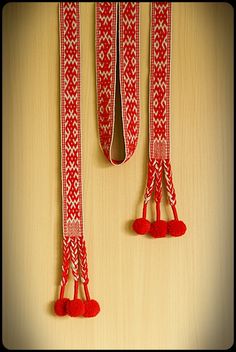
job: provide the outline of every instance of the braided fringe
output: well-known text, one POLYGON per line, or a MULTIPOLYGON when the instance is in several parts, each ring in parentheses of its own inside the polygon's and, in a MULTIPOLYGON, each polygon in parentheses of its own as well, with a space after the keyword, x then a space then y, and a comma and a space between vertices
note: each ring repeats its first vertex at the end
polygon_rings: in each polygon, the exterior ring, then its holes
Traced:
POLYGON ((79 261, 78 244, 78 238, 77 236, 73 236, 72 238, 71 236, 70 245, 71 262, 72 266, 72 273, 74 277, 74 280, 77 281, 79 280, 79 261))
POLYGON ((70 237, 68 236, 63 236, 63 255, 62 272, 61 287, 65 287, 68 281, 69 272, 70 262, 70 237))
POLYGON ((79 237, 75 236, 63 236, 63 254, 62 273, 61 286, 65 286, 67 284, 69 275, 70 260, 72 265, 72 271, 75 281, 79 281, 79 272, 80 274, 82 283, 86 284, 89 282, 88 273, 87 254, 85 241, 83 236, 81 234, 79 237))
POLYGON ((169 203, 172 207, 176 205, 176 194, 175 189, 173 184, 173 180, 171 166, 169 158, 164 160, 158 159, 150 159, 148 166, 148 171, 147 184, 144 197, 144 204, 147 204, 151 198, 152 194, 155 188, 154 198, 157 203, 161 203, 162 191, 162 182, 163 170, 164 174, 169 203))
POLYGON ((163 161, 164 168, 164 172, 166 184, 166 186, 169 202, 171 206, 175 206, 176 204, 176 194, 173 183, 171 166, 170 161, 171 160, 167 159, 163 161))
POLYGON ((80 269, 81 282, 86 285, 89 281, 88 274, 87 253, 86 250, 86 246, 84 238, 82 234, 80 234, 78 238, 79 259, 80 269))
POLYGON ((161 201, 162 183, 163 161, 160 159, 151 159, 149 162, 148 167, 148 171, 147 184, 144 197, 144 203, 147 204, 151 198, 152 194, 155 188, 155 192, 154 197, 156 202, 160 202, 161 201))
POLYGON ((148 169, 147 184, 144 197, 144 203, 147 204, 151 198, 154 188, 155 184, 156 174, 156 168, 157 160, 153 159, 150 159, 148 165, 148 169))
POLYGON ((174 189, 172 174, 170 160, 165 158, 165 160, 153 158, 149 160, 148 169, 147 184, 144 196, 144 210, 143 214, 146 214, 146 210, 147 204, 150 200, 154 191, 154 199, 157 204, 161 204, 162 194, 162 185, 163 173, 164 175, 165 181, 168 197, 169 203, 173 209, 176 204, 176 198, 175 187, 174 189))
POLYGON ((161 202, 162 194, 162 181, 163 165, 163 161, 161 160, 157 160, 156 167, 156 174, 155 191, 154 198, 157 203, 159 203, 161 202))
POLYGON ((79 275, 81 278, 81 283, 86 284, 89 282, 88 273, 87 254, 85 241, 83 236, 81 234, 79 237, 75 236, 63 236, 63 254, 62 273, 61 286, 65 286, 67 284, 69 275, 70 263, 71 261, 71 267, 73 276, 75 281, 79 281, 79 275))
POLYGON ((168 234, 172 236, 177 237, 182 236, 186 231, 186 226, 182 220, 179 220, 176 207, 176 194, 174 189, 172 176, 171 167, 169 159, 150 159, 148 166, 148 177, 146 189, 144 198, 143 211, 142 217, 136 219, 133 223, 133 229, 136 233, 141 235, 148 234, 155 238, 159 238, 164 237, 168 234), (162 180, 164 175, 164 177, 168 196, 168 200, 173 212, 174 219, 167 221, 161 219, 161 211, 160 206, 162 195, 162 180), (156 205, 156 221, 151 223, 147 218, 147 207, 148 203, 151 198, 154 190, 154 198, 156 205))
POLYGON ((71 265, 73 276, 75 281, 79 281, 79 263, 78 242, 78 238, 75 236, 63 236, 63 256, 62 271, 62 275, 61 286, 65 286, 67 284, 69 275, 70 263, 71 261, 71 265))

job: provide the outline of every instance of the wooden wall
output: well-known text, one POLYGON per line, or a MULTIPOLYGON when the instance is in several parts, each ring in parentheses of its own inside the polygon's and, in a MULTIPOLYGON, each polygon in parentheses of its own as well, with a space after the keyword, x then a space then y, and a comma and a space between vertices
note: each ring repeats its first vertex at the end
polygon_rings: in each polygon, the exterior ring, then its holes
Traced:
MULTIPOLYGON (((148 90, 150 3, 141 3, 141 132, 137 152, 127 164, 119 167, 111 167, 99 149, 96 116, 94 17, 95 3, 81 3, 81 94, 83 159, 84 218, 92 296, 100 301, 101 314, 93 319, 58 318, 52 314, 52 302, 57 296, 60 278, 62 225, 61 210, 60 153, 58 3, 18 3, 10 2, 3 8, 3 309, 3 343, 9 349, 227 349, 233 342, 233 8, 227 3, 173 3, 171 127, 171 155, 179 214, 188 226, 187 234, 181 238, 166 238, 157 240, 135 236, 130 229, 131 220, 140 215, 146 176, 148 137, 148 90)), ((72 294, 72 281, 67 292, 72 294)))

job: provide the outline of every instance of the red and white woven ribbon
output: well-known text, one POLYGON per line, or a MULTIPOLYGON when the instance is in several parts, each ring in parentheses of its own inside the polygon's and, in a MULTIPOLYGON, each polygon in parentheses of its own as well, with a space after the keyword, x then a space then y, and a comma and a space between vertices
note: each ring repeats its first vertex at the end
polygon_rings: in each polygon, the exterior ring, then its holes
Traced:
MULTIPOLYGON (((91 317, 97 315, 100 310, 99 304, 89 296, 88 287, 88 270, 86 249, 83 230, 82 191, 81 159, 80 98, 80 11, 78 2, 60 3, 60 60, 61 134, 63 217, 63 257, 60 296, 56 302, 54 308, 57 315, 63 316, 67 314, 74 317, 78 316, 91 317), (74 297, 72 301, 64 297, 66 285, 68 281, 70 266, 74 279, 74 297), (78 299, 79 281, 84 285, 85 300, 78 299)), ((107 159, 114 165, 126 162, 133 154, 137 145, 139 130, 140 99, 139 94, 139 3, 125 2, 118 3, 105 2, 96 4, 96 59, 98 114, 99 133, 101 146, 107 159), (117 54, 117 20, 119 16, 119 63, 123 130, 125 145, 125 157, 123 161, 113 160, 111 154, 112 144, 114 133, 116 78, 117 54)), ((170 57, 171 27, 171 3, 165 2, 153 2, 151 6, 151 57, 150 74, 149 157, 147 183, 144 199, 143 214, 142 218, 136 219, 133 225, 134 230, 140 234, 149 234, 155 238, 169 235, 176 236, 184 235, 186 229, 185 224, 178 219, 176 207, 176 196, 172 177, 170 161, 170 101, 170 57), (164 175, 169 202, 173 210, 174 220, 166 221, 160 219, 160 206, 162 195, 162 181, 164 175), (147 212, 147 205, 153 194, 156 205, 156 221, 151 224, 146 218, 147 212)))
POLYGON ((114 165, 126 162, 133 154, 137 146, 139 130, 140 110, 139 69, 139 2, 96 2, 96 70, 97 92, 97 103, 99 134, 101 147, 107 159, 114 165), (111 153, 114 134, 115 110, 115 105, 116 79, 116 74, 117 66, 119 69, 121 104, 124 142, 125 146, 125 157, 123 161, 113 160, 111 153), (119 37, 119 45, 116 44, 119 37))
MULTIPOLYGON (((97 2, 96 7, 96 59, 98 124, 99 128, 100 144, 107 159, 114 165, 122 163, 112 159, 111 153, 114 130, 116 82, 117 57, 119 56, 119 77, 120 81, 123 129, 125 145, 125 158, 123 162, 127 161, 133 154, 138 142, 140 105, 139 93, 139 63, 140 57, 139 34, 139 3, 125 2, 118 3, 108 2, 97 2), (119 9, 119 25, 117 28, 117 16, 119 9), (119 41, 119 51, 117 47, 117 37, 119 41)), ((171 2, 151 2, 151 9, 150 71, 149 114, 149 157, 147 185, 144 198, 143 217, 135 221, 133 227, 135 231, 141 234, 148 233, 155 237, 163 237, 168 233, 174 236, 182 235, 186 229, 184 223, 178 219, 176 208, 176 196, 173 184, 170 161, 170 77, 171 21, 171 2), (162 179, 163 173, 165 181, 169 202, 173 210, 174 220, 167 222, 160 220, 160 206, 162 191, 162 179), (156 220, 152 225, 146 218, 147 204, 153 195, 156 202, 157 216, 156 220)))
POLYGON ((149 159, 147 184, 144 198, 143 217, 134 221, 133 227, 136 232, 140 234, 150 234, 153 238, 164 237, 168 234, 175 236, 179 236, 184 234, 186 230, 185 224, 178 219, 176 207, 176 195, 173 183, 170 159, 170 68, 171 46, 171 2, 151 2, 151 14, 150 65, 149 94, 149 159), (175 219, 167 222, 160 219, 160 206, 162 194, 162 185, 163 173, 169 202, 172 208, 175 219), (156 205, 156 221, 151 224, 146 218, 147 205, 153 194, 156 205))
POLYGON ((59 315, 66 315, 77 316, 82 315, 87 317, 96 315, 99 311, 99 306, 96 301, 90 299, 87 285, 89 281, 86 249, 83 230, 82 189, 81 160, 80 92, 80 16, 79 3, 71 2, 62 2, 60 5, 60 88, 61 108, 60 112, 61 116, 61 161, 62 183, 63 213, 63 252, 62 275, 60 297, 55 304, 55 312, 59 315), (64 298, 64 292, 68 280, 70 265, 74 279, 74 299, 70 301, 69 299, 64 298), (78 300, 78 291, 79 279, 84 286, 86 301, 78 300))

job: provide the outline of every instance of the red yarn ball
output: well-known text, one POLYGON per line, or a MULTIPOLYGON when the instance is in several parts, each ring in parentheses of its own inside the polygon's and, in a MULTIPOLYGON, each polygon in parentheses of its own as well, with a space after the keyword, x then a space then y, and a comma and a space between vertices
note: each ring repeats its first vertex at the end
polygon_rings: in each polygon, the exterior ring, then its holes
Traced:
POLYGON ((83 316, 86 317, 93 317, 97 315, 100 311, 100 307, 98 302, 96 300, 90 299, 92 300, 84 301, 84 306, 85 310, 83 316))
POLYGON ((186 232, 186 226, 183 221, 179 220, 171 220, 170 222, 169 220, 167 227, 168 225, 168 233, 172 236, 176 237, 181 236, 186 232))
POLYGON ((67 303, 67 307, 66 305, 68 315, 72 317, 77 317, 83 315, 85 310, 84 304, 82 300, 80 299, 75 299, 73 300, 69 300, 67 303))
POLYGON ((133 223, 133 230, 138 234, 142 234, 140 235, 147 234, 149 232, 151 224, 150 223, 147 219, 143 218, 140 218, 136 219, 133 223))
POLYGON ((61 316, 65 316, 67 313, 67 308, 66 310, 67 304, 67 302, 70 300, 67 298, 61 298, 63 299, 58 299, 54 304, 54 311, 56 315, 61 316))
POLYGON ((153 238, 158 238, 165 237, 167 233, 167 222, 163 220, 160 220, 153 222, 151 225, 149 233, 153 238))

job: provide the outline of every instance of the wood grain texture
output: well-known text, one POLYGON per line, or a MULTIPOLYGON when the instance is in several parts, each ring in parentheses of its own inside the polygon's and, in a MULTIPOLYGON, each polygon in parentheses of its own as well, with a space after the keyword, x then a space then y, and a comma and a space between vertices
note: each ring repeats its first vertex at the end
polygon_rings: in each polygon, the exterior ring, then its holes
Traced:
MULTIPOLYGON (((171 135, 171 155, 179 216, 184 219, 188 227, 186 237, 155 240, 135 236, 130 229, 131 220, 140 214, 145 183, 148 145, 148 87, 150 3, 141 3, 141 132, 137 151, 128 163, 120 167, 110 167, 99 148, 96 118, 94 3, 81 3, 81 63, 82 74, 81 95, 83 158, 84 218, 88 254, 91 295, 100 301, 102 312, 94 319, 57 318, 52 313, 51 302, 56 298, 60 278, 62 222, 61 213, 60 152, 58 3, 8 3, 3 10, 3 309, 3 342, 7 348, 16 349, 226 349, 233 343, 233 105, 233 9, 228 3, 174 3, 173 8, 171 135)), ((72 293, 71 282, 67 293, 72 293)))

